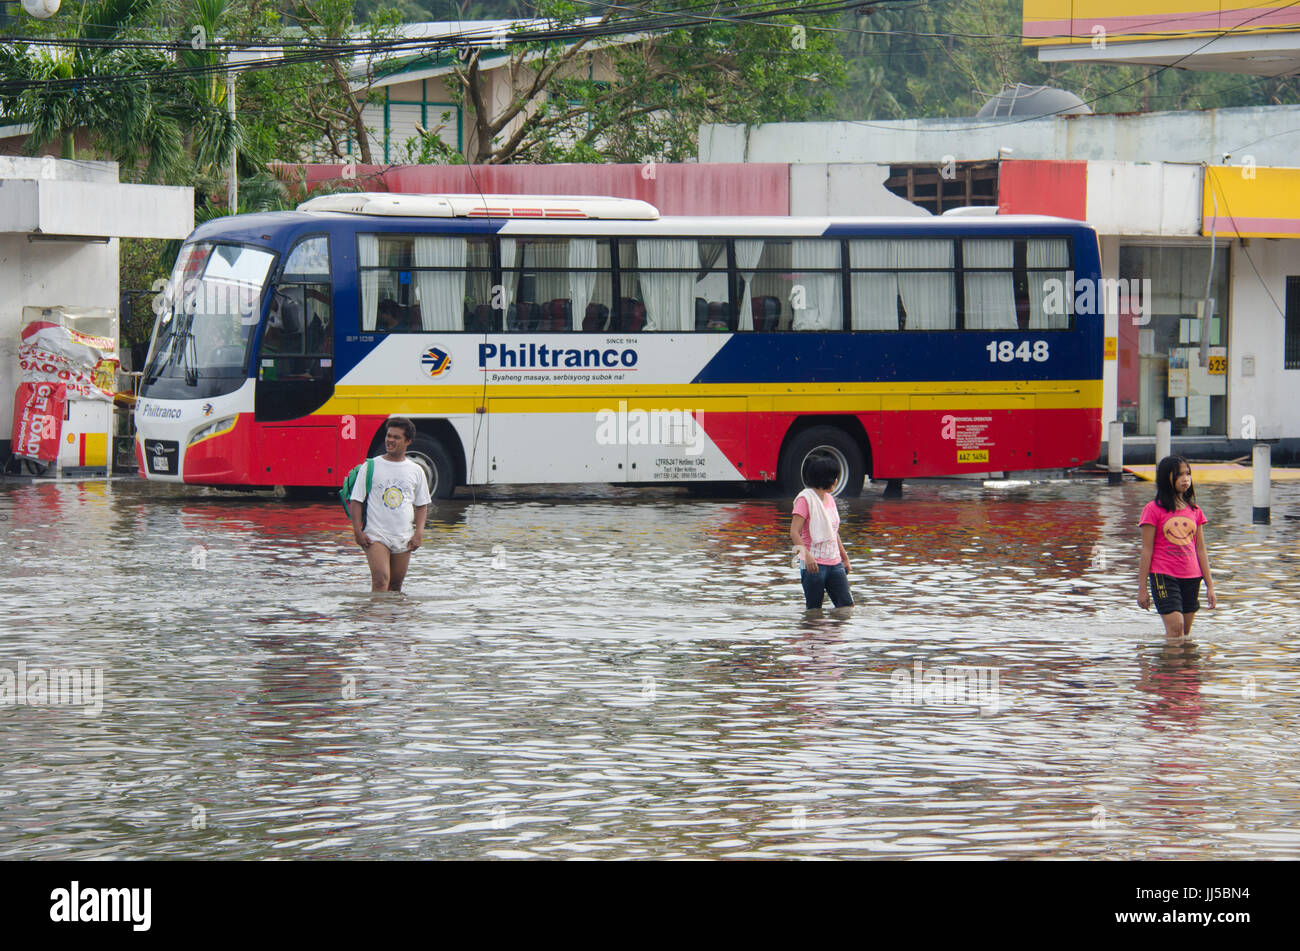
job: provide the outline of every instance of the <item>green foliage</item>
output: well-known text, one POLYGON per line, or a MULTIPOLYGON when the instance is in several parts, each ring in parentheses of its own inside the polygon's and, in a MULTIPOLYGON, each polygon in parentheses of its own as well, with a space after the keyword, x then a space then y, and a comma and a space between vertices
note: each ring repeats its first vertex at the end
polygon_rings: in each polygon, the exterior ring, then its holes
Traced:
MULTIPOLYGON (((472 162, 682 161, 695 155, 701 122, 757 123, 808 119, 833 109, 833 89, 846 77, 846 65, 834 42, 834 16, 765 16, 751 23, 711 17, 735 8, 703 8, 694 0, 660 0, 653 4, 625 3, 617 11, 692 11, 705 16, 691 27, 650 35, 629 44, 580 43, 575 46, 542 42, 511 46, 509 69, 517 78, 515 99, 504 108, 490 108, 481 49, 455 71, 474 123, 472 162)), ((566 25, 597 10, 588 4, 545 0, 535 5, 535 13, 566 25)))
POLYGON ((1021 45, 1022 0, 938 0, 930 3, 883 4, 842 17, 839 47, 849 61, 849 77, 835 104, 822 118, 842 120, 971 116, 1006 83, 1048 84, 1075 92, 1097 112, 1137 112, 1275 104, 1297 101, 1300 83, 1295 77, 1271 78, 1138 66, 1039 63, 1035 49, 1021 45), (861 30, 893 35, 865 35, 861 30))

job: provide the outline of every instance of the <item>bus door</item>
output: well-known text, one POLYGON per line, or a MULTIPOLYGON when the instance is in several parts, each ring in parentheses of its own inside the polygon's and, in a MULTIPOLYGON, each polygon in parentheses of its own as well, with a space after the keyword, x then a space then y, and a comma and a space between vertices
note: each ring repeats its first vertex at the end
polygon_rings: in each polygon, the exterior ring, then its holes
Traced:
POLYGON ((317 236, 303 239, 291 251, 279 282, 273 288, 260 340, 256 364, 255 419, 261 426, 262 440, 258 480, 268 484, 303 485, 332 485, 340 481, 337 457, 338 419, 314 415, 332 396, 334 383, 333 350, 334 337, 333 306, 327 237, 317 236))

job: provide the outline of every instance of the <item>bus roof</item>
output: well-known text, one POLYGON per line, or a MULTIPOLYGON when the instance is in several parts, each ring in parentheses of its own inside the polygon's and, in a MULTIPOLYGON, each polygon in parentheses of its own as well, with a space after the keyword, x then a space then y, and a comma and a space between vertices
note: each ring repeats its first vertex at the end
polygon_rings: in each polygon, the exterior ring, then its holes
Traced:
POLYGON ((639 200, 599 196, 583 197, 496 194, 490 195, 455 194, 346 193, 313 198, 299 205, 299 212, 326 211, 387 217, 436 217, 567 219, 571 220, 603 219, 654 220, 660 215, 654 206, 639 200))
MULTIPOLYGON (((891 237, 998 237, 1094 233, 1087 223, 1069 219, 1031 215, 878 217, 668 216, 650 219, 433 217, 406 214, 374 215, 341 211, 316 198, 297 211, 264 212, 219 218, 199 225, 187 240, 219 240, 288 243, 308 234, 328 231, 408 234, 412 231, 460 235, 621 237, 636 238, 737 238, 741 239, 891 237)), ((356 196, 323 196, 331 199, 356 196)))

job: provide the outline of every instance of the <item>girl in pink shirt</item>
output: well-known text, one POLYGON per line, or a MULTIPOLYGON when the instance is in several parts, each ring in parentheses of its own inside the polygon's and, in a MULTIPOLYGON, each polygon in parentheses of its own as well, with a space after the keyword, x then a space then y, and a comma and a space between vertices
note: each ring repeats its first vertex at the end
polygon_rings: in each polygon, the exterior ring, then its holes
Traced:
POLYGON ((1202 529, 1208 518, 1195 503, 1190 466, 1182 456, 1171 455, 1160 461, 1156 474, 1157 498, 1145 506, 1141 516, 1142 548, 1139 571, 1138 606, 1145 610, 1149 608, 1152 595, 1170 640, 1179 640, 1189 633, 1194 614, 1199 608, 1198 595, 1201 582, 1205 582, 1208 606, 1213 610, 1217 602, 1202 529))
POLYGON ((830 491, 839 479, 841 466, 830 456, 816 455, 808 463, 804 472, 807 488, 795 499, 790 532, 801 568, 800 577, 808 610, 821 608, 826 593, 830 594, 834 606, 838 608, 853 605, 847 578, 849 559, 839 537, 840 518, 836 501, 830 491))

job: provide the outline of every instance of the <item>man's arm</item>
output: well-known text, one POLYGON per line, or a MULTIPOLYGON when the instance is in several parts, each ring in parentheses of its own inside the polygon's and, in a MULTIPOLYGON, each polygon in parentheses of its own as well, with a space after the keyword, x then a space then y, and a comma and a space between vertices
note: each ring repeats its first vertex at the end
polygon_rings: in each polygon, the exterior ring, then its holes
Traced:
POLYGON ((350 499, 349 512, 354 532, 354 538, 357 545, 363 548, 368 548, 371 543, 370 539, 364 533, 362 525, 362 510, 363 502, 354 499, 350 499))
POLYGON ((422 538, 426 520, 428 504, 415 507, 414 514, 414 533, 408 545, 408 551, 414 551, 422 546, 422 538))

